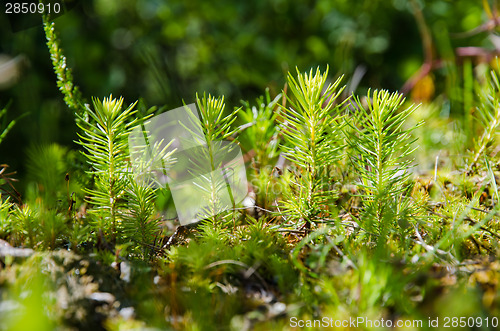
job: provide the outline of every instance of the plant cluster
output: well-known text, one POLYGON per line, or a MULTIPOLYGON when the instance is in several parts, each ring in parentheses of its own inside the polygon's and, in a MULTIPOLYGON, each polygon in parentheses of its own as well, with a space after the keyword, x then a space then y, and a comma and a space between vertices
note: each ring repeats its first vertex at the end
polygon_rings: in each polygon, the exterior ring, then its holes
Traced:
POLYGON ((288 107, 283 106, 282 121, 284 143, 282 147, 285 157, 297 166, 292 184, 293 188, 283 201, 284 212, 290 212, 292 222, 304 222, 307 228, 311 228, 311 222, 321 218, 330 218, 328 209, 331 205, 335 193, 328 188, 330 169, 341 156, 340 152, 344 143, 341 135, 340 128, 342 117, 342 103, 336 104, 337 99, 342 91, 339 87, 341 80, 340 78, 333 83, 325 86, 329 70, 322 74, 318 68, 314 74, 312 70, 304 75, 298 72, 297 80, 289 73, 288 80, 288 86, 292 97, 287 97, 288 107))
MULTIPOLYGON (((443 316, 439 301, 452 302, 460 295, 481 306, 481 319, 498 315, 498 262, 489 263, 487 256, 498 256, 500 233, 498 206, 496 135, 499 110, 497 73, 493 71, 490 80, 477 83, 476 114, 480 114, 474 125, 481 134, 472 150, 462 152, 464 162, 451 168, 436 161, 432 169, 420 170, 415 161, 418 133, 434 130, 421 125, 418 112, 427 110, 428 104, 418 108, 397 92, 371 90, 364 96, 343 94, 342 77, 331 81, 327 71, 313 70, 288 75, 287 87, 273 99, 269 91, 253 105, 243 101, 243 107, 227 111, 223 97, 195 95, 200 117, 188 112, 188 120, 202 128, 190 134, 203 148, 195 149, 182 161, 170 150, 168 140, 155 145, 146 138, 142 151, 154 161, 140 165, 140 173, 133 172, 133 151, 129 150, 129 137, 136 129, 147 138, 152 111, 139 112, 135 103, 125 107, 123 98, 92 98, 92 105, 83 104, 66 65, 52 25, 45 26, 58 83, 79 128, 78 142, 83 149, 77 153, 57 145, 32 146, 29 151, 30 184, 21 202, 2 194, 0 204, 0 284, 11 284, 11 291, 1 297, 33 309, 22 297, 32 297, 41 302, 45 291, 56 297, 75 284, 92 283, 88 265, 103 265, 120 275, 81 292, 82 301, 94 300, 107 309, 122 309, 99 325, 111 330, 150 326, 180 329, 239 329, 283 327, 291 315, 305 319, 327 316, 338 319, 360 316, 374 319, 382 317, 395 322, 406 319, 425 319, 428 302, 434 304, 432 313, 443 316), (195 216, 203 222, 181 227, 162 213, 161 202, 168 187, 161 187, 142 173, 159 164, 163 177, 177 166, 188 168, 190 183, 204 192, 203 199, 192 195, 206 208, 195 216), (221 191, 230 190, 226 175, 216 175, 239 144, 249 165, 247 173, 254 197, 244 207, 229 193, 230 203, 221 200, 221 191), (38 293, 27 293, 26 286, 1 275, 4 268, 26 275, 32 263, 43 259, 46 250, 71 250, 65 259, 80 262, 34 279, 38 293), (121 303, 96 289, 123 290, 121 303), (459 289, 451 294, 443 289, 451 285, 459 289), (65 275, 63 285, 57 279, 57 273, 65 275), (23 263, 22 254, 34 255, 23 263), (448 271, 452 267, 464 274, 448 271)), ((49 310, 38 317, 50 329, 59 315, 49 310)), ((6 330, 27 327, 20 319, 10 318, 6 330)), ((455 313, 470 317, 476 312, 457 309, 455 313)), ((11 127, 3 125, 0 137, 11 127)))

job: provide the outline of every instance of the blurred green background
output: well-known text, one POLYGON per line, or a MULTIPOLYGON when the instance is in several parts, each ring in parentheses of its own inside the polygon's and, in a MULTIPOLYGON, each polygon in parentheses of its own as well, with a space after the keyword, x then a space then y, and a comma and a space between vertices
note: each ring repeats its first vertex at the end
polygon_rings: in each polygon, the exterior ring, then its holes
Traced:
MULTIPOLYGON (((415 100, 424 102, 439 95, 447 107, 442 116, 460 116, 467 103, 460 88, 469 75, 464 70, 479 62, 489 62, 496 49, 492 37, 496 26, 480 31, 475 29, 488 22, 493 1, 465 0, 461 1, 435 0, 431 1, 383 0, 352 1, 348 0, 288 1, 283 0, 229 1, 210 2, 197 0, 87 0, 81 2, 73 9, 55 20, 68 65, 85 98, 122 95, 129 104, 142 97, 149 106, 156 105, 171 108, 193 102, 195 93, 206 91, 216 95, 224 94, 229 108, 241 105, 240 99, 253 100, 269 86, 272 97, 283 89, 286 72, 297 67, 303 71, 319 66, 323 69, 329 64, 332 78, 345 73, 349 89, 362 93, 369 87, 410 92, 415 100), (457 56, 459 47, 476 47, 485 54, 477 56, 457 56), (408 81, 426 61, 431 67, 431 75, 423 75, 408 85, 408 81)), ((57 87, 41 24, 13 33, 4 14, 0 19, 0 108, 9 103, 8 119, 14 119, 23 114, 0 147, 0 163, 8 163, 19 179, 23 177, 27 149, 34 144, 55 142, 64 146, 75 147, 76 131, 73 114, 67 109, 57 87)))

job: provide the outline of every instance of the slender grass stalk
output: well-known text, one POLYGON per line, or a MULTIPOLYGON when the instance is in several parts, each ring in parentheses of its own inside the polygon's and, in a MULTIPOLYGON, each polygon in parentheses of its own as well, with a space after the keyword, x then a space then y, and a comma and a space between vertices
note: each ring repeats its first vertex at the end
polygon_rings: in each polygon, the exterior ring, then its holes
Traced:
POLYGON ((12 129, 16 122, 16 120, 14 120, 7 122, 7 116, 6 116, 8 105, 1 109, 0 110, 0 118, 1 122, 0 123, 0 143, 1 143, 11 129, 12 129))
POLYGON ((82 116, 85 112, 83 105, 85 104, 78 86, 73 81, 72 70, 67 65, 67 60, 63 53, 57 33, 55 29, 55 22, 50 22, 50 18, 48 14, 43 14, 43 26, 47 41, 47 45, 50 55, 54 71, 57 77, 57 85, 62 94, 63 94, 65 103, 71 110, 75 111, 77 115, 82 116))

